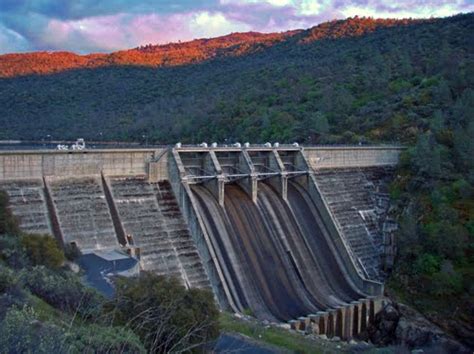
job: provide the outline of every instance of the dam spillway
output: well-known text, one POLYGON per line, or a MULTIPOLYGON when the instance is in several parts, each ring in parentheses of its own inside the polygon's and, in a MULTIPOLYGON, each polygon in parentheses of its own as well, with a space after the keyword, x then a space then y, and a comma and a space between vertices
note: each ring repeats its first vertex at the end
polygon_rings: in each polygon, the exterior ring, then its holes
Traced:
POLYGON ((117 150, 0 152, 0 188, 9 193, 12 212, 19 218, 21 228, 26 231, 52 235, 65 245, 72 243, 83 252, 128 248, 139 260, 141 270, 178 278, 185 287, 211 288, 221 308, 243 313, 251 313, 258 318, 273 321, 291 321, 293 328, 304 329, 311 323, 316 324, 318 333, 349 338, 359 332, 373 316, 377 306, 372 297, 381 295, 383 290, 383 270, 393 257, 393 230, 396 226, 388 216, 389 202, 386 187, 402 147, 305 147, 281 146, 277 148, 257 146, 253 147, 191 147, 117 150))

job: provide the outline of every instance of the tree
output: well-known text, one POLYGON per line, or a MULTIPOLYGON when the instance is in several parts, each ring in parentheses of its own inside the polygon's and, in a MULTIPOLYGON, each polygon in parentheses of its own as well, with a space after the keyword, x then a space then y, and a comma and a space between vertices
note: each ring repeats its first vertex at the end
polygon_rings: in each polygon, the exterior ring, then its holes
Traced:
POLYGON ((440 176, 441 172, 441 153, 440 148, 431 134, 423 134, 419 136, 415 149, 414 163, 417 169, 419 174, 424 176, 428 178, 435 178, 440 176))
POLYGON ((329 131, 329 123, 326 115, 322 113, 318 112, 313 116, 312 120, 315 132, 322 135, 328 133, 329 131))

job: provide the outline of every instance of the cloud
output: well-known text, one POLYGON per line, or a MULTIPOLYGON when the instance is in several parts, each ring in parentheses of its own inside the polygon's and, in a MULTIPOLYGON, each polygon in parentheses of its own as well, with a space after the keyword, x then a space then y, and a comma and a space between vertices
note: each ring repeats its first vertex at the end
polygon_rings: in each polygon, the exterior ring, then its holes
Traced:
POLYGON ((341 9, 342 13, 347 17, 353 16, 359 14, 364 14, 368 16, 383 18, 395 17, 399 18, 402 17, 406 18, 410 17, 415 18, 442 17, 448 16, 462 12, 469 12, 474 11, 474 2, 471 0, 442 0, 438 1, 428 0, 415 1, 409 0, 401 0, 394 2, 383 2, 372 0, 353 1, 341 9))
POLYGON ((0 53, 40 50, 68 50, 81 53, 113 51, 150 43, 160 43, 204 37, 210 37, 222 35, 232 32, 252 31, 269 32, 310 27, 324 21, 356 15, 378 17, 417 17, 446 16, 462 12, 474 11, 474 0, 422 0, 414 2, 410 0, 213 0, 22 0, 0 0, 0 53))
POLYGON ((27 40, 22 36, 18 33, 0 24, 0 47, 2 51, 6 53, 10 52, 21 51, 27 51, 29 48, 29 44, 27 40))

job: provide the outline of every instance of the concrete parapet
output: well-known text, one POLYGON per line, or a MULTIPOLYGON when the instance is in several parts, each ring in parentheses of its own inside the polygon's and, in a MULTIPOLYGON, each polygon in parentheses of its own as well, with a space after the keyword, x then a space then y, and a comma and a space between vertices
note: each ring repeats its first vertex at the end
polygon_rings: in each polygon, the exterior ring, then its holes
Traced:
POLYGON ((111 149, 109 150, 56 151, 58 150, 40 151, 4 151, 0 152, 0 180, 5 179, 18 179, 41 178, 44 176, 65 177, 74 176, 74 177, 96 175, 100 175, 101 171, 105 176, 146 176, 149 170, 148 164, 155 160, 156 156, 160 155, 166 149, 111 149))
POLYGON ((310 165, 313 169, 328 168, 368 167, 394 165, 398 163, 399 157, 404 148, 399 146, 358 146, 336 147, 324 147, 308 147, 304 148, 304 153, 310 165))

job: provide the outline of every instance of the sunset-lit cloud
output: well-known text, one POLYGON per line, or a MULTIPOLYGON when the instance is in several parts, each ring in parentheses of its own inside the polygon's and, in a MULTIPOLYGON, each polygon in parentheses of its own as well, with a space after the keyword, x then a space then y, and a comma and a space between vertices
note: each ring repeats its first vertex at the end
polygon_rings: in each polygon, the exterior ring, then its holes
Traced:
POLYGON ((195 0, 6 0, 0 0, 0 53, 46 50, 68 50, 80 53, 103 52, 129 48, 150 43, 154 44, 188 40, 196 38, 219 36, 234 32, 254 31, 269 32, 311 27, 325 21, 353 16, 392 17, 438 17, 474 11, 474 0, 422 0, 414 2, 410 0, 388 1, 360 0, 195 0))

